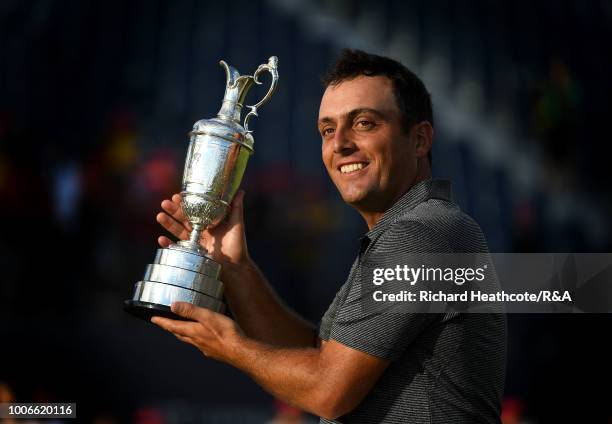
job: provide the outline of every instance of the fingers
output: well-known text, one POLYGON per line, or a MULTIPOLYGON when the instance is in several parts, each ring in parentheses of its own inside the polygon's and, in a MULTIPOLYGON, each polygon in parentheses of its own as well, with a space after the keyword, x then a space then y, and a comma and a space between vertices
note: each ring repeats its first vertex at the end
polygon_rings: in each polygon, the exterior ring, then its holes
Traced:
POLYGON ((172 196, 172 200, 167 200, 162 201, 161 206, 164 211, 169 215, 176 220, 189 226, 188 221, 181 207, 181 197, 179 194, 175 194, 172 196))
MULTIPOLYGON (((179 239, 184 240, 188 239, 191 230, 191 226, 187 220, 185 215, 181 207, 181 194, 174 194, 171 200, 162 200, 161 207, 166 212, 161 212, 156 216, 156 220, 169 232, 179 239)), ((169 246, 172 242, 169 238, 162 236, 158 238, 158 243, 164 248, 169 246)))
POLYGON ((179 340, 183 342, 191 345, 197 348, 204 356, 208 356, 207 352, 202 349, 202 348, 193 338, 184 336, 178 334, 174 334, 175 337, 179 340))
POLYGON ((208 356, 206 352, 200 347, 194 337, 195 333, 195 329, 193 326, 198 324, 193 322, 189 323, 155 316, 151 318, 151 322, 170 332, 179 340, 185 343, 190 344, 197 348, 206 356, 208 356))
POLYGON ((167 237, 163 236, 159 236, 161 237, 158 237, 158 241, 159 245, 163 248, 166 248, 173 244, 172 240, 171 240, 167 237))
POLYGON ((174 334, 175 337, 179 340, 185 343, 191 344, 195 346, 195 343, 193 339, 189 337, 180 335, 181 334, 174 334))
POLYGON ((157 316, 151 317, 151 322, 168 331, 176 335, 190 338, 196 335, 196 331, 195 327, 200 325, 197 323, 170 319, 157 316))
POLYGON ((243 225, 244 223, 244 215, 243 211, 244 207, 244 201, 245 191, 240 189, 232 201, 230 214, 228 222, 231 226, 236 224, 243 225))
POLYGON ((172 201, 180 205, 180 203, 182 199, 181 195, 177 193, 175 193, 172 197, 172 201))
POLYGON ((157 213, 156 219, 158 223, 177 238, 184 240, 189 238, 189 233, 184 225, 175 220, 171 216, 163 212, 157 213))
POLYGON ((196 306, 192 304, 184 302, 174 302, 171 306, 172 312, 182 317, 195 321, 200 321, 200 322, 211 319, 215 313, 209 310, 202 308, 196 306))

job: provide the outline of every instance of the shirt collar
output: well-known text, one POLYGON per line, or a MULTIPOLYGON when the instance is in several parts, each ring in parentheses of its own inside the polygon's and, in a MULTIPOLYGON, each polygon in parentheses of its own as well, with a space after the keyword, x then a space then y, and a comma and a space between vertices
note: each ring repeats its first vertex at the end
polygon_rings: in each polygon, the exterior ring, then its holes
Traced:
POLYGON ((386 229, 400 216, 407 211, 412 209, 421 203, 429 199, 439 199, 447 201, 452 201, 451 184, 449 180, 437 179, 426 179, 414 185, 388 209, 374 227, 364 235, 368 242, 372 240, 386 229))

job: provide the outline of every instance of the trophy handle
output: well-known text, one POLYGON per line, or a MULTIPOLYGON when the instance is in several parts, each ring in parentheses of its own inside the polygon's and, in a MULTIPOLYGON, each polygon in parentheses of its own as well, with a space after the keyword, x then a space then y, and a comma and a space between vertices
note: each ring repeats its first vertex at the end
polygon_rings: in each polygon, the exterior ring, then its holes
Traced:
POLYGON ((257 69, 253 75, 253 81, 259 85, 263 83, 257 79, 262 72, 266 71, 270 73, 272 77, 271 84, 266 94, 259 102, 254 105, 247 105, 249 111, 244 119, 243 126, 248 133, 253 132, 248 129, 248 123, 252 116, 258 116, 258 108, 269 101, 277 87, 278 81, 278 69, 277 71, 278 59, 276 56, 271 56, 269 59, 267 64, 261 64, 257 69))

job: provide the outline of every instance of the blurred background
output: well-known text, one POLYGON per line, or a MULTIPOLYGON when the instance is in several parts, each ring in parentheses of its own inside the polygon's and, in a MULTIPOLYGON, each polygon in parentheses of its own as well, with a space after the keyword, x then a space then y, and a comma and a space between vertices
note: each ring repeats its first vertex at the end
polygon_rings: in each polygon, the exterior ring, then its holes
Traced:
MULTIPOLYGON (((163 233, 154 220, 161 201, 179 190, 188 133, 195 120, 214 117, 220 106, 226 76, 217 63, 222 58, 247 75, 273 54, 279 57, 280 84, 277 93, 254 121, 255 151, 245 174, 247 235, 251 254, 288 305, 317 323, 345 278, 366 228, 358 214, 341 202, 320 161, 320 139, 315 126, 322 89, 319 78, 343 46, 395 57, 421 76, 432 93, 436 123, 433 163, 435 176, 452 178, 456 202, 482 225, 492 252, 610 252, 612 204, 609 125, 612 120, 612 1, 460 1, 238 0, 219 2, 184 0, 99 1, 5 0, 0 3, 0 205, 0 400, 78 402, 78 417, 84 422, 172 423, 177 422, 308 422, 314 419, 275 401, 245 376, 227 366, 204 359, 193 347, 179 343, 170 335, 123 312, 122 305, 154 256, 157 236, 163 233)), ((509 315, 509 354, 503 423, 612 422, 612 375, 609 315, 509 315)), ((250 90, 251 103, 264 94, 263 88, 250 90)))

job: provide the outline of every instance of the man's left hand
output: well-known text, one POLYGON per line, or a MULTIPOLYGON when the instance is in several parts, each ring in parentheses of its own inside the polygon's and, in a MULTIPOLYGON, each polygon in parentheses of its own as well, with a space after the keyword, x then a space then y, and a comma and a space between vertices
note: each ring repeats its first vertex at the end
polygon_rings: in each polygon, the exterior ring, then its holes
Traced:
POLYGON ((151 318, 151 322, 170 332, 183 342, 191 344, 197 348, 206 356, 224 362, 229 362, 232 353, 242 337, 242 332, 236 323, 224 315, 184 302, 176 302, 171 305, 172 312, 191 321, 174 320, 157 316, 151 318))

